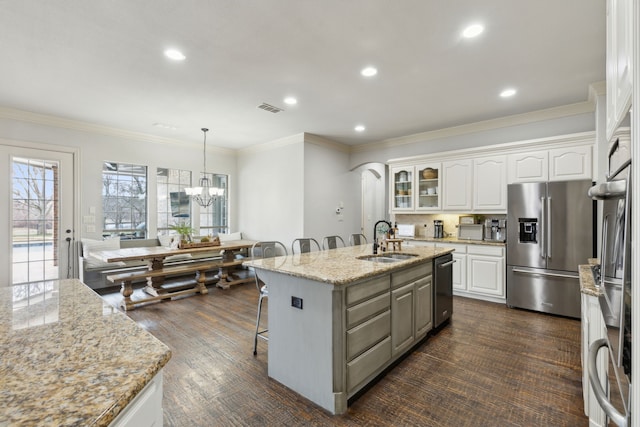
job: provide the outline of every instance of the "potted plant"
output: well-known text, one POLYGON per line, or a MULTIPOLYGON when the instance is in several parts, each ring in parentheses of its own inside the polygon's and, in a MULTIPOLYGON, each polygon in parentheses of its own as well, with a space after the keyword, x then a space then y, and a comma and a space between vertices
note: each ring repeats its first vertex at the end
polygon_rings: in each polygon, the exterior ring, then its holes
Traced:
POLYGON ((180 239, 181 243, 186 243, 191 241, 191 236, 195 230, 191 227, 189 223, 176 223, 169 228, 174 231, 179 235, 180 235, 180 239))

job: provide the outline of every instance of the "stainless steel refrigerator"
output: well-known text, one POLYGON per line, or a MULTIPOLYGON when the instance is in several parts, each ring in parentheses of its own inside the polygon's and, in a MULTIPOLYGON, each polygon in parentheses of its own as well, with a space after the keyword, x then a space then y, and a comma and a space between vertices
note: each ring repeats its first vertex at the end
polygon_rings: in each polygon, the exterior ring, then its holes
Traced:
POLYGON ((592 184, 590 180, 574 181, 508 184, 507 253, 506 298, 508 306, 580 318, 580 292, 578 265, 587 263, 588 258, 594 257, 593 221, 595 205, 587 193, 592 184))

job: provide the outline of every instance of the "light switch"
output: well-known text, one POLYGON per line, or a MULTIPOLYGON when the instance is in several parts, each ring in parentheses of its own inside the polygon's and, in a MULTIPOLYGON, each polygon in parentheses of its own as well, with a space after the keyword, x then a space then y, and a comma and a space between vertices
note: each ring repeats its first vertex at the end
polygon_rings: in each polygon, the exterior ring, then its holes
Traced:
POLYGON ((87 233, 95 233, 95 226, 93 225, 86 225, 86 229, 87 233))

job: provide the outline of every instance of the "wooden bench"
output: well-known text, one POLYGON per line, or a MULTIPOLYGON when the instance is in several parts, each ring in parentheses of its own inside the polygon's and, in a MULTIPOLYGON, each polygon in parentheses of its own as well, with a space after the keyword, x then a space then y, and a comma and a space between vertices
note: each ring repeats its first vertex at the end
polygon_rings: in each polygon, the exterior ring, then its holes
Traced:
POLYGON ((196 293, 205 294, 209 293, 205 285, 206 279, 205 274, 207 270, 218 269, 222 266, 223 262, 219 261, 195 262, 186 264, 171 266, 166 266, 160 269, 120 273, 106 276, 108 281, 114 283, 121 283, 121 293, 124 298, 120 305, 125 311, 134 308, 138 304, 167 299, 182 295, 196 293), (195 273, 195 284, 191 284, 170 289, 163 287, 155 287, 151 285, 151 279, 155 277, 163 277, 188 274, 189 273, 195 273), (133 293, 133 281, 145 279, 149 282, 143 291, 151 295, 151 297, 140 299, 134 301, 131 297, 133 293))

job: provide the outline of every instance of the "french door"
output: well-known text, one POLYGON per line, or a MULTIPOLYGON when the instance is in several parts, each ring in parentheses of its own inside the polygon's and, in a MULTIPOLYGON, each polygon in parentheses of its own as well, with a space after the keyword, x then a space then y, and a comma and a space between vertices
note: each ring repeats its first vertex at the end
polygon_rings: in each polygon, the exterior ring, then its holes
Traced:
POLYGON ((0 286, 4 286, 73 277, 74 255, 73 245, 74 239, 73 227, 74 197, 74 154, 70 152, 51 151, 37 148, 26 148, 0 144, 0 199, 5 207, 0 213, 0 233, 8 238, 0 240, 0 271, 0 286))

